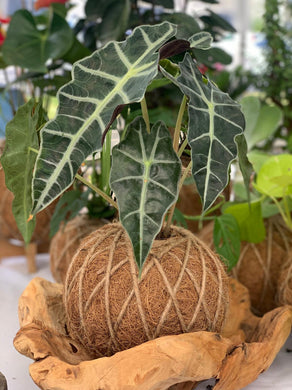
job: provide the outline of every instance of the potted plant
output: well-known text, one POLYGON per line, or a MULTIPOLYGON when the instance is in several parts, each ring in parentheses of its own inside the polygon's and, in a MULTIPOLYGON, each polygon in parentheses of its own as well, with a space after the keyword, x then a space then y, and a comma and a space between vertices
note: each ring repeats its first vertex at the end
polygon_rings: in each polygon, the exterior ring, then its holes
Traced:
POLYGON ((188 41, 174 39, 177 30, 175 25, 165 22, 159 25, 138 27, 123 43, 111 42, 88 57, 75 63, 72 73, 72 81, 60 89, 58 115, 41 129, 41 145, 36 157, 32 190, 34 199, 30 218, 45 208, 72 185, 80 166, 89 155, 101 150, 103 139, 117 115, 128 103, 141 102, 143 117, 136 118, 126 129, 119 144, 113 147, 110 186, 117 199, 120 222, 100 229, 88 236, 76 254, 67 274, 64 295, 70 333, 84 342, 93 356, 108 355, 158 336, 202 329, 221 331, 228 306, 228 293, 227 278, 219 259, 186 230, 171 226, 172 215, 180 188, 191 169, 206 212, 228 183, 230 163, 239 155, 244 174, 248 179, 248 164, 245 157, 244 120, 239 105, 202 75, 188 50, 194 47, 208 50, 211 40, 209 33, 197 33, 188 41), (175 84, 183 95, 173 139, 165 125, 160 121, 151 126, 147 112, 145 93, 150 83, 162 84, 167 81, 175 84), (191 148, 191 160, 181 175, 180 157, 188 142, 191 148), (186 106, 188 106, 187 137, 179 144, 186 106), (178 64, 168 59, 182 53, 184 58, 178 64), (101 318, 92 320, 93 313, 100 313, 101 318), (103 323, 99 333, 94 324, 103 323), (111 296, 118 304, 108 304, 111 296), (85 305, 87 313, 77 311, 85 305))
MULTIPOLYGON (((62 389, 72 385, 72 380, 82 387, 105 386, 113 380, 109 388, 126 388, 129 384, 143 388, 150 382, 162 381, 153 368, 158 365, 162 356, 169 356, 161 346, 164 342, 167 349, 172 339, 159 336, 204 330, 193 337, 188 352, 197 344, 199 353, 205 348, 218 351, 211 374, 183 376, 175 370, 175 378, 168 371, 160 388, 165 389, 180 382, 197 381, 208 376, 220 376, 222 386, 232 389, 234 382, 228 374, 230 370, 225 366, 227 350, 233 362, 233 351, 242 352, 236 362, 236 374, 242 369, 243 345, 231 342, 216 333, 223 330, 229 307, 229 280, 218 257, 189 231, 170 225, 179 190, 189 173, 193 175, 202 198, 203 212, 208 210, 227 184, 231 162, 238 156, 245 180, 249 183, 249 165, 245 155, 244 120, 239 105, 201 74, 188 50, 193 46, 208 49, 210 42, 209 34, 199 33, 188 41, 175 39, 176 26, 167 22, 153 26, 139 26, 124 42, 111 42, 74 65, 71 82, 60 89, 57 116, 41 129, 41 146, 35 157, 33 178, 28 179, 34 197, 28 198, 30 220, 69 187, 76 178, 80 179, 78 170, 87 157, 102 149, 102 143, 115 119, 129 103, 140 102, 143 115, 136 118, 122 130, 120 142, 113 148, 110 181, 112 193, 108 196, 97 186, 96 191, 118 209, 120 222, 106 225, 87 236, 77 250, 68 271, 64 288, 40 280, 37 289, 42 304, 33 306, 28 288, 23 297, 29 305, 21 303, 20 313, 22 328, 14 342, 22 353, 21 334, 30 334, 28 340, 44 340, 41 361, 32 367, 32 377, 45 388, 51 388, 51 378, 62 389), (146 111, 147 88, 173 82, 182 98, 173 138, 165 125, 160 121, 152 124, 146 111), (119 366, 119 361, 133 362, 133 358, 139 363, 131 373, 125 375, 125 385, 112 377, 103 382, 97 365, 107 363, 104 367, 119 366), (188 143, 191 148, 191 160, 183 170, 180 158, 188 143), (57 339, 63 364, 52 351, 49 340, 57 339), (147 355, 146 374, 141 376, 139 353, 147 355), (41 320, 43 311, 39 307, 46 307, 47 322, 41 320), (49 324, 45 339, 41 328, 44 323, 49 324), (116 352, 131 348, 132 359, 127 360, 128 351, 116 352), (111 358, 82 361, 114 354, 111 358), (91 370, 91 375, 84 374, 82 367, 91 370), (131 347, 148 340, 153 340, 135 348, 131 347), (181 56, 179 63, 175 61, 177 55, 181 56)), ((270 363, 287 335, 292 313, 287 308, 276 316, 282 326, 272 325, 277 331, 272 333, 277 342, 265 339, 264 361, 270 363), (282 336, 275 337, 280 327, 282 336)), ((248 312, 248 297, 238 299, 231 295, 231 303, 240 302, 242 321, 247 319, 253 334, 265 329, 275 317, 273 312, 261 322, 248 312)), ((245 370, 251 370, 251 375, 240 375, 240 387, 253 380, 261 370, 249 361, 245 370)), ((185 342, 185 337, 179 337, 175 353, 185 342)), ((39 350, 34 354, 30 348, 30 356, 40 357, 39 350)), ((253 361, 255 354, 252 342, 251 348, 253 361)), ((238 317, 229 313, 229 319, 238 317)), ((234 329, 240 332, 238 322, 234 329)))

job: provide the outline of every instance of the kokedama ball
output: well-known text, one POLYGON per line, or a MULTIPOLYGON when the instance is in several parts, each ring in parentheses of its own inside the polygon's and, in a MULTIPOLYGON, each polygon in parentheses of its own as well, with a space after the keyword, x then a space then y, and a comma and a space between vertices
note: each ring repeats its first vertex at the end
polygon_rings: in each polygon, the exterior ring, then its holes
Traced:
POLYGON ((109 356, 119 351, 127 349, 158 337, 202 330, 218 332, 222 329, 228 308, 228 278, 218 257, 203 243, 187 230, 173 226, 169 238, 155 240, 150 253, 143 267, 141 277, 138 277, 138 268, 134 259, 132 247, 127 234, 120 223, 106 225, 86 237, 81 243, 68 270, 64 291, 65 308, 70 336, 84 345, 92 357, 109 356))
MULTIPOLYGON (((232 271, 233 276, 249 289, 252 308, 255 314, 261 315, 285 303, 283 296, 283 286, 292 285, 291 274, 291 263, 292 259, 289 253, 292 249, 292 231, 286 227, 280 215, 269 218, 265 221, 266 233, 266 238, 261 242, 256 244, 247 242, 241 242, 241 251, 238 263, 232 271), (282 283, 280 279, 281 271, 283 267, 289 268, 290 265, 290 279, 288 270, 285 277, 282 283)), ((202 240, 209 245, 212 241, 213 229, 208 226, 198 235, 202 240)))
POLYGON ((65 226, 62 224, 59 230, 51 240, 50 249, 50 266, 53 277, 57 282, 64 283, 66 278, 66 273, 76 251, 82 239, 98 228, 103 226, 107 221, 103 219, 90 219, 85 215, 79 215, 68 222, 65 226))
MULTIPOLYGON (((292 305, 292 249, 291 247, 290 252, 290 253, 286 261, 281 268, 281 270, 279 276, 277 287, 277 298, 279 305, 292 305)), ((291 235, 292 237, 292 233, 291 231, 291 235)))

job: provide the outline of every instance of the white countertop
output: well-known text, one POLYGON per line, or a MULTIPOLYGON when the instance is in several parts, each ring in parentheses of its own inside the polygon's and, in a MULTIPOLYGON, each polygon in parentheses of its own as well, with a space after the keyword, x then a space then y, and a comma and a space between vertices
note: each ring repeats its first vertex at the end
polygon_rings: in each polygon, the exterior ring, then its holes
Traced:
MULTIPOLYGON (((28 358, 18 353, 14 348, 13 343, 13 339, 19 328, 17 312, 18 299, 24 289, 32 278, 39 276, 51 281, 53 281, 49 267, 49 256, 45 254, 37 255, 37 263, 38 271, 34 274, 27 273, 26 261, 24 257, 16 257, 4 259, 0 263, 0 316, 1 320, 0 325, 0 370, 6 377, 8 385, 8 390, 30 390, 39 389, 34 383, 29 375, 28 368, 32 361, 28 358)), ((285 348, 292 349, 292 338, 291 336, 276 358, 269 370, 261 375, 257 380, 245 388, 245 390, 292 390, 292 353, 287 353, 285 348)), ((200 385, 196 390, 206 390, 206 386, 215 382, 209 381, 200 385)))

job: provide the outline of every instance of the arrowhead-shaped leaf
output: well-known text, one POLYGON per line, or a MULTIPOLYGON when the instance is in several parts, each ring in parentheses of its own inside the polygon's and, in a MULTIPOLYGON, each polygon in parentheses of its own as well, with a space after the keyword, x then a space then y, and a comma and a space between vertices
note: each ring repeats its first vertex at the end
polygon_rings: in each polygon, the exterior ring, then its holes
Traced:
POLYGON ((142 118, 137 118, 130 126, 126 138, 119 144, 113 148, 112 165, 110 184, 117 197, 121 221, 132 242, 135 256, 140 270, 148 254, 154 239, 161 228, 164 216, 169 207, 176 201, 178 194, 178 183, 181 171, 181 163, 173 149, 170 135, 168 130, 162 122, 158 122, 153 126, 150 134, 147 133, 145 122, 142 118))
POLYGON ((191 147, 192 163, 192 171, 203 205, 203 211, 207 210, 226 186, 228 182, 230 162, 237 157, 237 145, 235 139, 237 135, 242 133, 244 128, 244 116, 240 110, 240 106, 218 88, 201 74, 191 56, 187 53, 182 61, 179 65, 181 73, 179 77, 175 79, 171 76, 161 69, 164 74, 172 79, 189 99, 189 104, 188 108, 189 118, 188 141, 191 147))
POLYGON ((101 143, 102 135, 116 107, 123 104, 141 101, 148 85, 157 73, 159 56, 158 49, 176 33, 176 27, 166 22, 159 25, 138 27, 127 40, 119 43, 111 42, 88 57, 76 63, 73 68, 73 80, 59 91, 59 106, 56 118, 48 123, 42 131, 41 149, 37 162, 37 168, 34 180, 34 213, 38 212, 49 204, 71 184, 78 169, 84 160, 92 153, 101 149, 101 143))
POLYGON ((35 226, 35 219, 29 222, 27 222, 32 206, 31 184, 33 175, 34 166, 37 154, 31 149, 38 150, 39 146, 37 130, 44 121, 41 103, 36 104, 32 98, 29 102, 19 108, 13 120, 8 123, 6 129, 6 140, 4 152, 1 160, 5 173, 7 188, 15 195, 12 206, 12 210, 18 227, 26 243, 29 243, 35 226))

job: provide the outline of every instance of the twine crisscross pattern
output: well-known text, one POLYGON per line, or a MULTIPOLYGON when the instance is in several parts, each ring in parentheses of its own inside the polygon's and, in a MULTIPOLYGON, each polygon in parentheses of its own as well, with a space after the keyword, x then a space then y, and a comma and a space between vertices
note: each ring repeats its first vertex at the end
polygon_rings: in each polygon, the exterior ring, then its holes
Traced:
POLYGON ((85 215, 79 215, 67 223, 66 226, 62 226, 52 239, 50 246, 50 259, 51 271, 56 281, 63 283, 65 282, 66 274, 69 266, 72 260, 73 256, 81 241, 85 236, 90 234, 91 232, 104 225, 108 221, 101 219, 90 219, 85 215))
POLYGON ((292 259, 288 260, 288 255, 292 247, 292 235, 282 221, 281 217, 277 216, 268 219, 265 223, 266 231, 266 239, 262 242, 258 244, 248 243, 244 243, 237 266, 233 270, 233 276, 246 286, 249 290, 253 309, 256 314, 262 314, 276 307, 281 301, 280 297, 283 292, 284 287, 289 283, 289 268, 292 259), (283 281, 284 285, 280 286, 280 274, 283 267, 288 268, 287 273, 283 281))
POLYGON ((84 239, 74 257, 67 274, 64 297, 69 331, 72 337, 77 339, 91 352, 94 357, 109 356, 118 351, 129 348, 146 341, 168 334, 175 334, 200 330, 221 331, 228 306, 228 279, 219 258, 203 243, 195 238, 193 234, 182 228, 172 227, 172 237, 164 240, 155 240, 139 280, 137 266, 134 259, 131 244, 126 233, 120 223, 105 226, 84 239))

